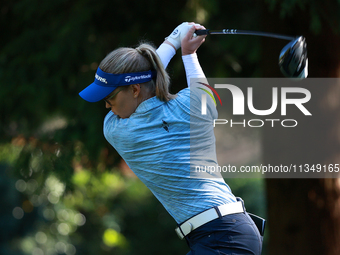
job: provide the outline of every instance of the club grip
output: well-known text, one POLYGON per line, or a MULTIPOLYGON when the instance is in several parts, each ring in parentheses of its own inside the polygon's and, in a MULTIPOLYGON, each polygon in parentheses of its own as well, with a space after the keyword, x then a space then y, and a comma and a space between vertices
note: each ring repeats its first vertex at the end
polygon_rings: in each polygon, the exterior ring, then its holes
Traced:
POLYGON ((208 35, 209 33, 209 29, 205 30, 196 30, 195 33, 197 35, 208 35))

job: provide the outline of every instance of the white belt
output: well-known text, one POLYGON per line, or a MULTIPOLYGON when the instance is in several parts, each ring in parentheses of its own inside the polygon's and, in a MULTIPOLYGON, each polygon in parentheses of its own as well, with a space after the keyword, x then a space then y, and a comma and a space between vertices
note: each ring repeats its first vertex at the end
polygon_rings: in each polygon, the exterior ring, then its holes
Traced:
POLYGON ((183 223, 177 228, 176 227, 175 231, 181 240, 182 239, 192 231, 205 224, 213 220, 226 215, 245 212, 244 211, 243 205, 241 201, 237 201, 239 202, 231 203, 212 208, 201 213, 191 218, 183 223), (221 215, 218 214, 220 213, 221 215))

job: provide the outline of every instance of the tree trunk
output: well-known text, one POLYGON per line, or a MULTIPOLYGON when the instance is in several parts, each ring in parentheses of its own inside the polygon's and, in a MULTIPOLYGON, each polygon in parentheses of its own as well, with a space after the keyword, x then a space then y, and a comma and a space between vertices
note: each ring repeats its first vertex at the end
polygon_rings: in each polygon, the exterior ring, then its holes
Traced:
MULTIPOLYGON (((313 179, 266 179, 269 237, 269 253, 277 255, 284 254, 316 254, 331 255, 340 254, 340 179, 313 179)), ((340 163, 340 83, 332 83, 324 85, 320 85, 310 88, 314 104, 309 108, 313 116, 300 118, 297 128, 275 128, 265 127, 263 131, 263 158, 264 164, 278 165, 283 164, 321 164, 340 163)), ((335 35, 328 25, 323 20, 321 33, 317 36, 310 32, 310 22, 309 10, 305 7, 305 12, 301 12, 288 18, 280 19, 279 11, 266 11, 262 16, 265 31, 295 35, 303 34, 306 38, 309 62, 309 77, 338 77, 340 69, 340 37, 335 35)), ((263 39, 263 57, 262 66, 265 71, 263 77, 282 77, 277 66, 278 56, 284 44, 276 43, 270 39, 263 39)), ((263 97, 271 99, 270 95, 263 97)), ((335 4, 334 8, 338 8, 335 4)))

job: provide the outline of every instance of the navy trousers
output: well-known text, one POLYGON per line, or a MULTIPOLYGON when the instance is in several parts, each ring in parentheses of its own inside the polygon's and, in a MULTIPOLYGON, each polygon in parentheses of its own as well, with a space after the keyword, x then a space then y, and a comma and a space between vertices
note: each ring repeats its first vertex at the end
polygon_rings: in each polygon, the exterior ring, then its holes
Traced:
POLYGON ((260 255, 262 248, 262 241, 263 239, 258 230, 255 224, 248 214, 246 213, 238 213, 224 216, 207 223, 191 232, 190 234, 185 237, 191 251, 186 255, 209 255, 240 254, 245 255, 247 254, 260 255))

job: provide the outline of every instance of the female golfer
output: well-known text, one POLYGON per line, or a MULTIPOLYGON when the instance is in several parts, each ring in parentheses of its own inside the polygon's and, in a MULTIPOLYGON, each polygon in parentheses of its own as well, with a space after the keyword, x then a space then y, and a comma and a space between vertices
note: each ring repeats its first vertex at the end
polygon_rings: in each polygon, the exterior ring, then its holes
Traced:
POLYGON ((100 64, 95 75, 95 81, 80 93, 81 97, 90 102, 104 100, 107 108, 111 109, 104 121, 104 135, 108 142, 113 146, 139 178, 153 193, 178 224, 176 232, 181 239, 185 238, 191 250, 188 254, 261 254, 262 239, 253 221, 246 212, 242 201, 235 198, 230 189, 221 176, 215 172, 197 171, 206 166, 218 166, 215 149, 215 141, 212 120, 218 118, 214 102, 208 97, 206 101, 206 114, 201 114, 201 97, 205 92, 190 81, 194 78, 205 78, 197 58, 196 51, 205 40, 205 36, 194 36, 195 30, 205 29, 202 25, 191 23, 183 23, 177 27, 157 50, 148 44, 142 44, 135 48, 118 48, 107 55, 100 64), (189 87, 174 95, 169 93, 169 77, 165 68, 180 46, 182 50, 182 57, 189 87))

